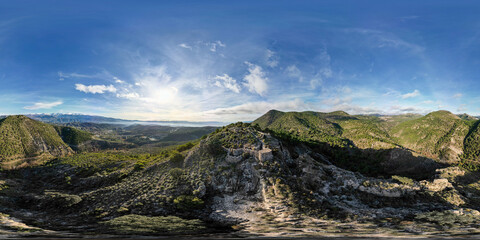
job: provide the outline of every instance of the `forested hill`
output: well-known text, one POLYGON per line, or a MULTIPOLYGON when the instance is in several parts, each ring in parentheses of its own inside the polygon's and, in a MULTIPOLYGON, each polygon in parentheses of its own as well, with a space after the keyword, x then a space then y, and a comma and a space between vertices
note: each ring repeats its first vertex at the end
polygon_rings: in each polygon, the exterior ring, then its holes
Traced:
POLYGON ((415 154, 430 158, 445 163, 469 162, 479 160, 479 152, 480 146, 479 141, 478 119, 465 114, 457 116, 447 111, 436 111, 423 116, 418 115, 378 116, 353 115, 340 111, 328 113, 312 112, 283 112, 275 110, 271 110, 253 122, 261 128, 270 130, 278 134, 306 142, 314 142, 325 143, 331 146, 350 146, 361 149, 391 149, 398 148, 410 150, 415 154))
MULTIPOLYGON (((72 153, 72 151, 68 145, 63 141, 53 126, 19 115, 14 116, 10 116, 0 120, 0 161, 4 164, 14 160, 36 157, 46 157, 63 156, 72 153)), ((14 164, 20 164, 23 162, 18 162, 14 164)))

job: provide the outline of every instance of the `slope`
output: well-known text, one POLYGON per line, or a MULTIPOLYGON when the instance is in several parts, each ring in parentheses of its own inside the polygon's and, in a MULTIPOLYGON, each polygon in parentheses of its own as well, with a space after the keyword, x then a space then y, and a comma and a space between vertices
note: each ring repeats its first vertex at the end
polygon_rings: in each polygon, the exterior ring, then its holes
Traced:
POLYGON ((464 144, 464 149, 463 154, 461 157, 464 164, 468 164, 472 167, 477 166, 473 168, 478 171, 478 165, 480 164, 480 120, 478 121, 474 123, 465 139, 464 144))
POLYGON ((381 126, 382 121, 378 117, 368 116, 354 116, 342 111, 338 111, 329 113, 311 112, 290 112, 284 113, 273 109, 253 122, 263 129, 270 129, 276 132, 292 135, 301 140, 321 142, 327 143, 333 146, 345 146, 353 144, 357 147, 362 149, 371 148, 375 149, 386 148, 393 148, 395 144, 388 134, 381 126))
POLYGON ((422 155, 449 163, 458 162, 459 160, 459 155, 463 153, 463 145, 464 139, 470 129, 466 121, 462 120, 457 116, 447 111, 437 111, 427 114, 426 116, 413 120, 400 123, 391 130, 391 134, 397 138, 399 144, 413 150, 422 155))
POLYGON ((33 120, 24 116, 19 115, 17 116, 10 116, 0 120, 0 161, 3 163, 14 160, 41 156, 50 157, 67 155, 73 151, 65 144, 57 133, 53 126, 33 120))

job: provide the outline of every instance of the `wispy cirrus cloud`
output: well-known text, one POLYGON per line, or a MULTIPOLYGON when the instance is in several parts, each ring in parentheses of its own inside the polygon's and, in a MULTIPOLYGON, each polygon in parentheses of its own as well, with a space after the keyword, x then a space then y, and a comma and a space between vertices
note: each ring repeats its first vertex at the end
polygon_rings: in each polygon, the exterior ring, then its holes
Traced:
POLYGON ((300 70, 296 65, 289 65, 285 70, 286 74, 290 77, 296 79, 298 79, 299 82, 303 82, 304 79, 300 70))
POLYGON ((82 92, 96 94, 102 94, 108 92, 114 93, 118 90, 112 85, 89 85, 79 84, 75 84, 75 89, 82 92))
POLYGON ((391 48, 404 49, 408 50, 413 53, 418 54, 423 53, 425 49, 424 47, 412 42, 407 41, 390 32, 383 31, 365 28, 350 28, 343 30, 347 33, 352 33, 361 34, 365 36, 371 43, 373 47, 380 48, 391 48))
POLYGON ((401 95, 401 98, 404 99, 412 98, 416 97, 420 95, 420 91, 416 89, 412 92, 401 95))
POLYGON ((225 48, 226 46, 226 44, 219 40, 212 42, 207 42, 206 45, 210 48, 208 49, 212 52, 216 52, 218 48, 225 48))
POLYGON ((60 71, 57 74, 60 80, 63 80, 69 78, 96 78, 99 76, 97 75, 91 75, 75 73, 64 73, 60 71))
POLYGON ((63 101, 56 101, 54 102, 37 102, 30 106, 25 106, 24 109, 31 110, 46 109, 50 109, 52 108, 63 104, 63 101))
POLYGON ((457 98, 457 99, 462 97, 464 95, 461 93, 457 93, 455 94, 451 97, 456 98, 457 98))
POLYGON ((267 49, 265 55, 265 60, 267 65, 272 68, 277 67, 279 63, 279 58, 275 52, 269 49, 267 49))
POLYGON ((242 115, 248 117, 251 115, 256 115, 263 114, 270 110, 274 109, 282 111, 290 111, 297 110, 295 111, 311 109, 312 106, 299 99, 294 100, 277 102, 269 102, 265 101, 251 102, 246 103, 230 107, 223 108, 219 108, 203 112, 203 114, 208 115, 231 115, 235 118, 235 115, 242 115))
POLYGON ((178 45, 179 47, 192 50, 192 46, 189 45, 185 43, 182 43, 178 45))

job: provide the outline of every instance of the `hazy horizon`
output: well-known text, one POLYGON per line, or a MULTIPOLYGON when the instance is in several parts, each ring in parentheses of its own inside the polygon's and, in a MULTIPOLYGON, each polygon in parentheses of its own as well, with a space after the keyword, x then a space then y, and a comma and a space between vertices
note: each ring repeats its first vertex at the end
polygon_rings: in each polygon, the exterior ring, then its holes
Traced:
POLYGON ((473 1, 367 1, 340 1, 330 2, 308 1, 250 1, 232 2, 200 1, 2 1, 0 5, 0 98, 4 103, 0 108, 0 115, 44 113, 77 113, 133 120, 180 121, 219 121, 224 122, 251 121, 273 108, 283 111, 314 111, 327 112, 342 110, 352 114, 379 114, 426 113, 439 110, 447 110, 456 114, 467 113, 474 116, 480 116, 478 91, 480 36, 480 3, 473 1))

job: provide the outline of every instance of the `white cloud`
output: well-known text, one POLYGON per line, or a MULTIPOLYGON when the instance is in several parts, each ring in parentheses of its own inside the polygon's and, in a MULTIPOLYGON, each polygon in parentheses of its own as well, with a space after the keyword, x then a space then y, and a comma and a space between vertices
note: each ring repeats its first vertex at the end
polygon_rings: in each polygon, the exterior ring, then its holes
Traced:
POLYGON ((285 71, 289 77, 295 78, 298 79, 299 82, 303 82, 303 80, 304 80, 301 72, 296 65, 291 65, 287 67, 285 71))
POLYGON ((320 78, 313 78, 315 79, 311 79, 310 82, 310 88, 313 90, 317 88, 317 87, 321 85, 322 81, 322 79, 320 78))
POLYGON ((167 67, 163 66, 147 67, 139 70, 139 72, 134 78, 135 82, 135 86, 127 89, 122 89, 125 93, 118 95, 121 97, 138 100, 140 100, 136 102, 137 106, 140 102, 145 108, 157 108, 161 107, 163 108, 167 107, 174 108, 183 102, 177 95, 179 91, 178 86, 182 80, 178 79, 172 79, 172 76, 167 71, 167 67))
POLYGON ((298 99, 294 100, 281 102, 267 102, 263 101, 257 102, 251 102, 231 107, 223 108, 219 108, 212 110, 204 112, 204 114, 209 115, 254 115, 263 114, 272 109, 283 111, 298 111, 310 109, 309 105, 298 99))
POLYGON ((114 79, 116 83, 122 84, 126 82, 122 80, 121 80, 116 77, 113 77, 113 79, 114 79))
POLYGON ((222 42, 218 40, 214 42, 211 42, 205 44, 208 46, 210 51, 212 52, 216 52, 219 46, 220 47, 225 48, 226 46, 227 45, 222 42))
POLYGON ((60 71, 59 70, 58 75, 59 77, 63 79, 68 78, 94 78, 98 77, 98 73, 97 75, 90 75, 75 73, 64 73, 60 71))
POLYGON ((29 106, 25 106, 24 109, 32 110, 43 109, 49 109, 60 105, 64 103, 61 101, 56 101, 54 102, 38 102, 33 104, 35 105, 29 106))
POLYGON ((455 94, 451 97, 456 98, 460 98, 464 95, 462 93, 458 93, 456 94, 455 94))
POLYGON ((421 108, 420 108, 413 106, 402 106, 394 105, 390 107, 390 113, 395 114, 413 113, 424 113, 428 112, 428 110, 421 108))
POLYGON ((351 97, 342 97, 344 98, 338 97, 334 97, 336 98, 331 98, 322 100, 322 103, 326 105, 330 105, 337 106, 351 103, 352 99, 351 97))
POLYGON ((422 53, 426 49, 421 46, 414 43, 408 42, 402 39, 391 33, 371 29, 357 28, 353 29, 346 29, 345 32, 357 33, 362 34, 372 41, 373 47, 382 48, 391 48, 404 49, 408 50, 413 53, 418 54, 422 53))
POLYGON ((377 114, 382 113, 382 110, 376 108, 370 107, 366 107, 355 105, 356 104, 342 103, 344 104, 336 105, 334 106, 326 111, 326 112, 337 111, 344 111, 350 114, 377 114))
POLYGON ((106 70, 102 70, 102 71, 92 74, 88 74, 74 73, 76 72, 70 73, 65 73, 60 71, 56 73, 58 76, 60 81, 62 81, 66 79, 101 79, 107 81, 115 80, 119 79, 117 78, 107 71, 106 70))
POLYGON ((427 101, 423 101, 422 104, 432 104, 435 102, 431 100, 425 100, 427 101))
POLYGON ((105 85, 91 85, 75 84, 75 86, 76 90, 87 93, 98 94, 96 93, 102 94, 106 92, 110 92, 114 93, 118 90, 112 85, 107 86, 105 85))
POLYGON ((420 92, 419 91, 415 89, 413 92, 404 94, 402 95, 401 96, 402 99, 412 98, 416 97, 420 95, 420 92))
POLYGON ((463 112, 467 111, 467 105, 465 104, 461 104, 461 106, 460 104, 456 110, 458 111, 456 112, 463 112))
POLYGON ((132 93, 118 93, 116 96, 120 98, 130 99, 130 100, 134 99, 138 99, 140 97, 138 93, 134 92, 130 92, 132 93))
POLYGON ((260 66, 253 64, 249 62, 245 62, 245 64, 247 64, 249 68, 248 69, 249 73, 244 77, 245 82, 244 85, 247 86, 250 92, 259 94, 259 95, 263 96, 265 92, 266 92, 268 87, 267 83, 268 79, 260 66))
POLYGON ((183 48, 192 50, 192 47, 189 45, 185 43, 182 43, 178 45, 178 46, 183 48))
POLYGON ((276 67, 279 63, 279 61, 277 56, 275 52, 271 50, 267 49, 265 57, 266 57, 266 62, 268 66, 272 68, 276 67))
POLYGON ((228 75, 226 74, 225 74, 221 76, 218 75, 213 79, 218 81, 215 82, 215 85, 219 87, 223 87, 228 89, 236 93, 239 93, 240 91, 240 85, 238 85, 237 81, 228 75))

